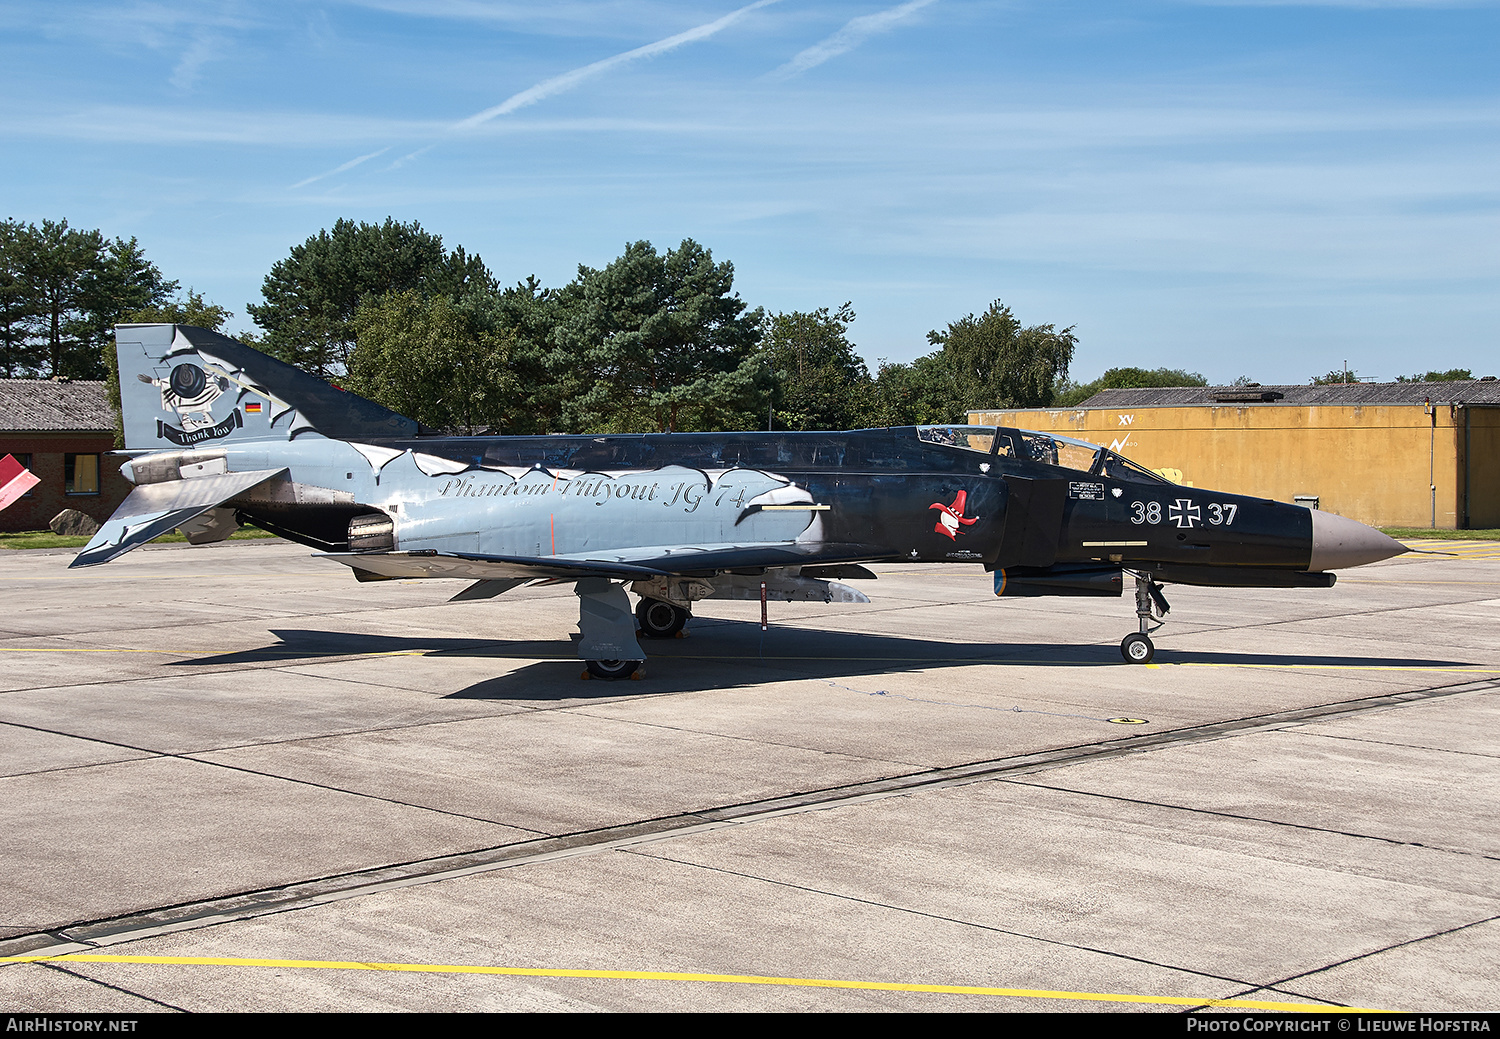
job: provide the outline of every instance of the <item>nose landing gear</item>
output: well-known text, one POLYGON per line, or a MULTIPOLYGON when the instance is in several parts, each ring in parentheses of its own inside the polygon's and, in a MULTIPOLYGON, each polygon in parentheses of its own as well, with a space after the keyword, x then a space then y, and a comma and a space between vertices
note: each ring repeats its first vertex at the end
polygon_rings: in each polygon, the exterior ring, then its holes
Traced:
POLYGON ((1154 656, 1154 645, 1148 633, 1161 626, 1170 607, 1161 591, 1161 586, 1149 577, 1136 574, 1136 612, 1139 619, 1139 631, 1126 636, 1122 641, 1120 647, 1123 657, 1128 663, 1141 664, 1150 663, 1154 656))

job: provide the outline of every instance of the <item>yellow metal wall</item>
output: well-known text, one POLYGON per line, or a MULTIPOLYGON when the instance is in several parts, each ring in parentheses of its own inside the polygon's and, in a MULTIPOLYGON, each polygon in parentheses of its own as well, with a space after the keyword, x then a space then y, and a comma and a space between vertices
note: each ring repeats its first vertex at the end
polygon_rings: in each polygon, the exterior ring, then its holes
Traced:
POLYGON ((1416 405, 1314 406, 1261 404, 1110 409, 971 412, 970 423, 1009 426, 1065 434, 1112 448, 1150 469, 1180 469, 1183 481, 1197 486, 1291 502, 1296 495, 1318 495, 1321 508, 1371 525, 1454 528, 1462 521, 1464 410, 1468 410, 1471 459, 1470 527, 1500 526, 1500 409, 1416 405))
POLYGON ((1500 407, 1469 408, 1470 485, 1469 491, 1470 529, 1500 528, 1500 407))

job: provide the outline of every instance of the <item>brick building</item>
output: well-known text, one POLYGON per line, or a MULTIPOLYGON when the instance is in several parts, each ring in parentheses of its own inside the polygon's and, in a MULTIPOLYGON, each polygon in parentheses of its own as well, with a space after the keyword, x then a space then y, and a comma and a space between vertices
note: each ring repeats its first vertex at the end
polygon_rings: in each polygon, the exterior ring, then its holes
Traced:
POLYGON ((0 379, 0 457, 10 453, 40 479, 37 486, 0 513, 0 532, 43 530, 57 513, 70 507, 103 523, 132 489, 118 471, 119 458, 111 459, 105 454, 114 448, 114 415, 105 397, 103 382, 0 379))

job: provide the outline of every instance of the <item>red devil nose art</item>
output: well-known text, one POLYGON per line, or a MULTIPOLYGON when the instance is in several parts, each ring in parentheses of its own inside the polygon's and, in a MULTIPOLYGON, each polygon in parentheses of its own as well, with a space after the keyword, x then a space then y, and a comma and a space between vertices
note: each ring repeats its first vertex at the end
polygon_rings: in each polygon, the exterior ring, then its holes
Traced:
POLYGON ((966 506, 966 491, 959 490, 951 506, 933 502, 928 509, 941 511, 934 531, 945 535, 956 541, 956 534, 960 529, 960 525, 970 526, 977 522, 978 517, 967 517, 963 516, 966 506))

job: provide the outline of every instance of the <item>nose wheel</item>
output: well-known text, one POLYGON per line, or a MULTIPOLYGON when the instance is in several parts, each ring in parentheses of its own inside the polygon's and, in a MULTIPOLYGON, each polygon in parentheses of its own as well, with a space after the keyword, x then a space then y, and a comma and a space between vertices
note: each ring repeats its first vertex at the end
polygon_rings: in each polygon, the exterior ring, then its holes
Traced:
POLYGON ((1121 642, 1120 649, 1126 662, 1134 664, 1148 664, 1153 659, 1155 648, 1148 632, 1160 627, 1170 607, 1161 591, 1161 587, 1148 576, 1136 574, 1136 611, 1139 623, 1139 631, 1126 636, 1121 642))
POLYGON ((1155 647, 1149 636, 1143 633, 1132 633, 1123 639, 1120 648, 1125 660, 1130 663, 1141 664, 1149 663, 1153 659, 1155 647))

